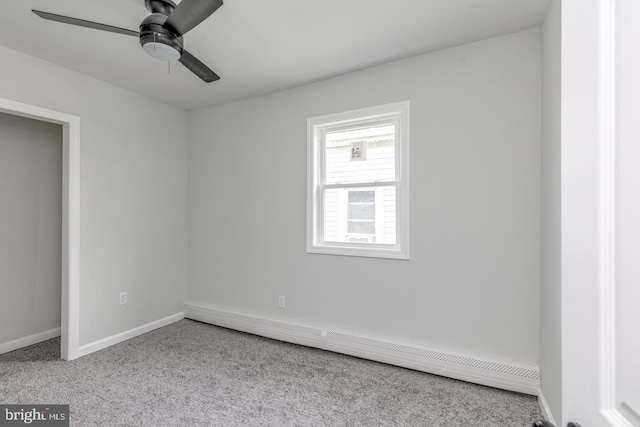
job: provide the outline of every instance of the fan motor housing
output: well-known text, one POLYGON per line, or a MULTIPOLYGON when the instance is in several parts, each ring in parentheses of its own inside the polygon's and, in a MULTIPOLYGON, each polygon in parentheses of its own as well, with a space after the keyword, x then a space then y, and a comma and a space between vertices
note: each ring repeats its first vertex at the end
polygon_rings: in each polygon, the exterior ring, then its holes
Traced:
POLYGON ((164 15, 169 16, 177 6, 173 1, 169 0, 145 0, 145 6, 150 13, 160 13, 164 15))
POLYGON ((177 35, 163 25, 168 16, 158 13, 154 13, 143 20, 140 26, 139 31, 140 35, 139 39, 140 43, 144 50, 151 55, 160 59, 176 60, 180 58, 184 49, 183 37, 177 35), (166 58, 162 56, 153 53, 158 44, 162 45, 162 52, 169 52, 170 58, 166 58), (150 46, 145 47, 146 44, 150 46))

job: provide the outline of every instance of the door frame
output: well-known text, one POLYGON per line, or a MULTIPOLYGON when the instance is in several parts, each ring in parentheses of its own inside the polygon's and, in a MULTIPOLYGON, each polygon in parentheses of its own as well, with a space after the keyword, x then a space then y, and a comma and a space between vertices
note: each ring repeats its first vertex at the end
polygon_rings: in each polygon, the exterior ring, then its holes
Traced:
POLYGON ((562 77, 561 81, 562 117, 561 180, 562 298, 562 426, 573 420, 583 425, 625 427, 633 425, 621 409, 616 382, 616 362, 619 350, 616 344, 616 303, 619 268, 617 222, 620 217, 618 178, 619 118, 621 109, 638 106, 621 103, 620 50, 621 36, 619 24, 621 0, 562 0, 562 77))
POLYGON ((62 188, 62 241, 61 260, 62 264, 61 273, 61 358, 65 360, 72 360, 79 357, 79 318, 80 254, 79 250, 80 244, 80 119, 76 116, 6 99, 0 97, 0 112, 37 120, 61 125, 63 133, 62 188))

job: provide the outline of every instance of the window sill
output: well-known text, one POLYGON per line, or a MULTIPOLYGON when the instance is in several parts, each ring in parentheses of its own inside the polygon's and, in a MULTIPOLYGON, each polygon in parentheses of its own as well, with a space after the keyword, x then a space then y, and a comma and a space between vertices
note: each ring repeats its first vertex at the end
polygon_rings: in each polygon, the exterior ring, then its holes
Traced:
POLYGON ((347 256, 390 259, 409 260, 409 256, 408 251, 404 251, 397 247, 357 247, 349 245, 342 245, 338 243, 334 244, 312 245, 307 247, 307 253, 312 254, 332 255, 347 256))

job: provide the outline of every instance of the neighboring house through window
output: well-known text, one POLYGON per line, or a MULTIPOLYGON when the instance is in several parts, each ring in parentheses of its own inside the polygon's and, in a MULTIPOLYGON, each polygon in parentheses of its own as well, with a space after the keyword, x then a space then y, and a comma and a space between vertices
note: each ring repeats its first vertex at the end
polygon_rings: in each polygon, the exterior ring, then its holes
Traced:
POLYGON ((376 190, 348 190, 347 201, 347 233, 344 239, 348 242, 358 242, 375 243, 376 239, 376 190))
POLYGON ((308 122, 308 234, 307 251, 311 253, 397 258, 408 259, 408 205, 409 101, 312 118, 308 122))

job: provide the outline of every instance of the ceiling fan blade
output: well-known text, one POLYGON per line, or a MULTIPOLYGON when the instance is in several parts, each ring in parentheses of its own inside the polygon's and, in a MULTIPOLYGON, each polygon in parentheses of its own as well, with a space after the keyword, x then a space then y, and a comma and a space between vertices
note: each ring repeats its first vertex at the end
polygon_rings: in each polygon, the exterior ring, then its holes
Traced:
POLYGON ((208 83, 221 79, 218 75, 209 68, 194 56, 185 50, 184 50, 180 59, 179 60, 183 65, 199 77, 204 81, 208 83))
POLYGON ((138 37, 139 33, 136 31, 94 22, 70 17, 50 13, 32 9, 32 12, 44 19, 89 28, 121 34, 138 37))
POLYGON ((164 25, 170 27, 179 35, 184 35, 207 18, 219 8, 223 5, 223 0, 182 0, 169 16, 164 25))

